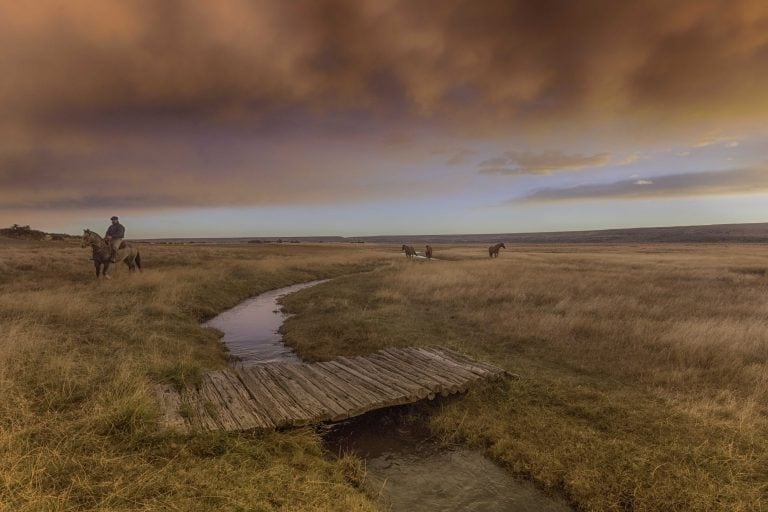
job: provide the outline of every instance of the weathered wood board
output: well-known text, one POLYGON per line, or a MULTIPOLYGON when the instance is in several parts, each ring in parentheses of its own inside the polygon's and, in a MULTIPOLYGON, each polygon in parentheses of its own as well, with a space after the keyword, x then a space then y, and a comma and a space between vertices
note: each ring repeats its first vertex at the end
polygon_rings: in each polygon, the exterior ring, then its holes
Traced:
POLYGON ((340 357, 328 362, 296 364, 286 363, 270 363, 244 368, 233 368, 206 373, 198 387, 179 392, 168 386, 159 386, 157 393, 161 408, 161 422, 167 427, 190 431, 201 430, 243 431, 305 425, 327 421, 338 421, 373 410, 466 391, 471 384, 490 379, 496 379, 508 374, 504 369, 473 360, 455 351, 440 347, 387 348, 366 356, 340 357))

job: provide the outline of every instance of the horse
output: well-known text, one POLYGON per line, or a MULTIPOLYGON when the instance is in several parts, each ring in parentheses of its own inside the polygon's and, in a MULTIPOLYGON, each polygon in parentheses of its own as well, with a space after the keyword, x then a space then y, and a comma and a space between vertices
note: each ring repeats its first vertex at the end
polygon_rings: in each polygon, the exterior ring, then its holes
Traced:
POLYGON ((411 258, 412 258, 416 255, 416 251, 415 250, 412 246, 408 246, 404 244, 403 243, 401 250, 401 251, 405 252, 406 257, 411 258))
POLYGON ((498 257, 499 255, 499 251, 502 247, 506 249, 504 243, 498 243, 494 245, 489 247, 488 252, 489 250, 489 255, 491 258, 498 257))
MULTIPOLYGON (((84 229, 81 243, 81 247, 91 246, 92 250, 92 259, 94 263, 97 280, 100 275, 107 279, 111 278, 108 272, 111 262, 111 250, 109 244, 98 234, 88 229, 84 229)), ((141 258, 138 250, 128 243, 123 242, 117 252, 116 257, 116 262, 124 261, 131 272, 137 269, 141 272, 141 258)))
POLYGON ((429 260, 432 258, 433 250, 431 246, 430 245, 426 245, 425 255, 428 260, 429 260))

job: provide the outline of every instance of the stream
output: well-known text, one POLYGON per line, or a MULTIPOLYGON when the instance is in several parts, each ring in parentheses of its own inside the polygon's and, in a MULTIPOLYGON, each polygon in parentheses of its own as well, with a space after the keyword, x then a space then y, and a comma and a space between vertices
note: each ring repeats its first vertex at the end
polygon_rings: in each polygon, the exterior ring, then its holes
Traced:
MULTIPOLYGON (((398 407, 373 412, 342 422, 318 427, 330 452, 336 454, 353 453, 365 461, 367 473, 366 484, 370 493, 384 510, 396 512, 446 511, 499 512, 565 512, 573 510, 561 500, 545 495, 529 482, 517 480, 501 467, 483 456, 481 452, 458 447, 448 448, 431 439, 423 426, 403 419, 398 407)), ((281 297, 327 281, 318 280, 273 290, 246 300, 205 323, 223 332, 222 342, 226 345, 235 366, 248 366, 276 361, 301 363, 301 359, 283 342, 278 330, 286 317, 277 302, 281 297)))

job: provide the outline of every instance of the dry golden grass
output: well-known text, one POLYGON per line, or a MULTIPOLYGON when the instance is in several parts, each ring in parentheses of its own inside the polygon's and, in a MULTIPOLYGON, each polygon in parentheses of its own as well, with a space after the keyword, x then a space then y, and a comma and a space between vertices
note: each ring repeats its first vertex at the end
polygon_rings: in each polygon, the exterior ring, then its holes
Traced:
POLYGON ((400 263, 367 274, 345 277, 287 298, 285 304, 295 314, 284 327, 288 341, 306 358, 322 359, 341 354, 363 354, 384 346, 431 344, 451 346, 506 367, 524 379, 477 390, 429 410, 430 427, 446 439, 480 446, 512 470, 566 496, 583 510, 698 510, 745 511, 768 509, 768 247, 746 245, 635 245, 613 246, 512 246, 497 260, 489 260, 485 247, 438 247, 434 253, 441 261, 400 263))
POLYGON ((169 510, 192 511, 225 510, 374 510, 370 501, 358 488, 362 469, 354 459, 328 459, 316 434, 310 429, 249 435, 205 434, 184 436, 161 431, 156 424, 157 412, 152 390, 157 382, 193 380, 203 370, 226 365, 226 355, 214 330, 201 328, 198 322, 256 293, 302 281, 368 270, 383 261, 381 253, 358 246, 255 245, 251 246, 186 246, 142 245, 145 272, 131 277, 123 266, 112 281, 95 282, 88 250, 67 243, 41 242, 0 243, 0 511, 77 510, 169 510))
POLYGON ((515 472, 567 497, 584 510, 699 510, 748 511, 768 509, 768 303, 768 247, 731 245, 519 246, 503 250, 499 259, 489 260, 485 246, 436 246, 437 262, 407 262, 397 248, 355 244, 204 246, 142 245, 146 273, 130 277, 123 266, 114 280, 95 283, 87 249, 51 242, 0 242, 0 510, 374 510, 358 485, 365 474, 359 460, 328 458, 317 435, 309 429, 251 435, 221 434, 177 435, 158 430, 152 387, 159 382, 193 383, 199 372, 227 364, 216 331, 199 327, 199 322, 260 291, 321 277, 342 277, 286 298, 286 306, 297 314, 285 324, 286 338, 307 358, 322 359, 341 354, 363 354, 387 345, 436 344, 450 346, 501 365, 523 376, 521 380, 475 389, 463 397, 422 407, 432 430, 447 441, 478 445, 515 472))

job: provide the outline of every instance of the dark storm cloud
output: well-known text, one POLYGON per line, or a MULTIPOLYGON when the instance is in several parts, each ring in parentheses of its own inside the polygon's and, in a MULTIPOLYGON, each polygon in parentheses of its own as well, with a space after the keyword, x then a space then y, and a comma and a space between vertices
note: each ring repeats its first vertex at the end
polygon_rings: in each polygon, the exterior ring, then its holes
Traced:
POLYGON ((219 2, 89 1, 40 1, 32 3, 6 2, 0 8, 0 58, 4 78, 0 96, 11 111, 65 122, 69 119, 115 115, 203 116, 221 120, 259 115, 288 106, 322 109, 363 109, 418 115, 486 114, 501 119, 578 111, 656 105, 678 109, 708 99, 728 104, 751 98, 733 98, 734 90, 765 98, 761 85, 768 76, 768 7, 762 2, 740 1, 619 2, 523 1, 304 1, 288 2, 232 0, 219 2))
MULTIPOLYGON (((412 189, 411 181, 374 189, 362 175, 382 173, 370 160, 383 161, 405 149, 379 142, 407 125, 418 132, 501 136, 567 124, 580 127, 633 121, 637 131, 648 134, 647 126, 693 126, 766 116, 768 105, 768 4, 758 0, 647 2, 544 0, 469 1, 335 0, 310 1, 228 0, 213 2, 158 1, 154 0, 0 2, 0 162, 12 162, 0 170, 0 207, 40 200, 42 204, 90 204, 93 197, 137 197, 149 183, 158 197, 175 204, 218 204, 234 192, 237 204, 359 197, 342 191, 350 180, 367 196, 394 194, 412 189), (341 168, 334 153, 320 159, 314 147, 319 139, 348 142, 348 167, 341 168), (275 141, 288 141, 289 159, 273 158, 275 141)), ((535 154, 520 154, 493 168, 496 172, 541 174, 602 163, 606 155, 586 155, 580 163, 556 153, 544 156, 561 162, 536 161, 535 154)), ((448 165, 460 164, 467 155, 459 152, 445 159, 448 165)), ((422 142, 409 133, 410 147, 422 142)))
POLYGON ((560 151, 549 151, 538 153, 509 151, 504 156, 484 161, 479 164, 480 172, 487 174, 516 175, 530 174, 537 175, 547 175, 557 172, 582 169, 589 167, 598 167, 606 165, 610 159, 610 153, 601 153, 592 155, 566 154, 560 151))
POLYGON ((522 202, 534 203, 589 200, 634 199, 647 199, 713 195, 756 194, 768 192, 768 171, 763 169, 744 169, 716 172, 704 172, 663 176, 650 178, 639 178, 604 184, 588 184, 565 188, 545 188, 537 190, 521 199, 515 199, 508 202, 511 204, 522 202))

